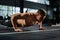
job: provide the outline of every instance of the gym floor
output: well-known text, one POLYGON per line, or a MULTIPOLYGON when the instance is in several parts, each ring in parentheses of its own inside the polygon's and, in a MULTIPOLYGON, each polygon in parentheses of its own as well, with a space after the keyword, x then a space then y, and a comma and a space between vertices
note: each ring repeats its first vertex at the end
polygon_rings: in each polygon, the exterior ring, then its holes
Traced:
POLYGON ((44 26, 49 29, 45 30, 38 30, 38 26, 36 25, 35 24, 32 28, 32 26, 30 27, 21 28, 24 29, 24 32, 14 32, 14 30, 13 29, 8 27, 6 29, 6 26, 0 25, 0 40, 60 40, 60 27, 58 26, 53 26, 55 27, 51 26, 47 27, 49 26, 44 26))

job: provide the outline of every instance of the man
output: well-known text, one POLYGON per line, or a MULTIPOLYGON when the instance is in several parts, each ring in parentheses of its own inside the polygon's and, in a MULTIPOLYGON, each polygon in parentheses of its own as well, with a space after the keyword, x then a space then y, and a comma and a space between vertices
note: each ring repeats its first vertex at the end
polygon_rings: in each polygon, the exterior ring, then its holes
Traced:
POLYGON ((19 32, 24 31, 18 27, 18 25, 21 26, 26 27, 27 26, 31 26, 35 24, 38 24, 39 26, 40 31, 41 30, 45 30, 44 29, 42 25, 43 20, 46 18, 46 13, 45 15, 46 11, 43 9, 38 9, 38 12, 37 10, 36 14, 28 12, 24 13, 17 14, 13 14, 11 17, 11 22, 13 26, 14 31, 21 31, 19 32))

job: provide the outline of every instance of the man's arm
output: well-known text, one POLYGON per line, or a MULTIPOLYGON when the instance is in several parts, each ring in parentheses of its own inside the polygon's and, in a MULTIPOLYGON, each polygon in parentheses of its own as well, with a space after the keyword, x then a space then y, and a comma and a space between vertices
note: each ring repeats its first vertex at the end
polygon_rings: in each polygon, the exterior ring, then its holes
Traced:
POLYGON ((11 17, 11 22, 13 26, 14 31, 22 31, 19 27, 18 29, 17 23, 17 19, 16 19, 18 15, 13 14, 11 17), (15 17, 16 17, 16 18, 15 19, 15 17))
POLYGON ((44 16, 42 21, 38 23, 40 31, 41 30, 43 30, 47 28, 43 28, 43 22, 46 17, 47 16, 44 16))

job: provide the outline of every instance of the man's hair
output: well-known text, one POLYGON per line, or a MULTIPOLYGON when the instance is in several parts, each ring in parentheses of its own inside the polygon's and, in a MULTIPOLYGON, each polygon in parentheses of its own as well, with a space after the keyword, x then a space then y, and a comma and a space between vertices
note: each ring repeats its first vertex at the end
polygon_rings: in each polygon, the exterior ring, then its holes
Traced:
POLYGON ((43 17, 46 15, 46 11, 43 9, 38 9, 37 14, 38 12, 41 16, 39 20, 37 21, 39 22, 43 21, 43 17))
POLYGON ((37 14, 38 12, 41 16, 45 16, 46 12, 44 9, 38 9, 37 14))

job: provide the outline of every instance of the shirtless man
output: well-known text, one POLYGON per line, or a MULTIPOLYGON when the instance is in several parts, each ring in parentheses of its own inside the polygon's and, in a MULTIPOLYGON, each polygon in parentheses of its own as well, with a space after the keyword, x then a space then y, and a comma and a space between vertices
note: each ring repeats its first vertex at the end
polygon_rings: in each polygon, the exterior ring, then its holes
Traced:
POLYGON ((14 31, 18 31, 16 32, 20 31, 18 32, 24 31, 18 27, 18 25, 21 26, 25 27, 35 25, 33 24, 38 24, 39 26, 40 31, 41 30, 45 30, 44 29, 42 25, 43 20, 46 18, 46 11, 43 9, 38 9, 38 12, 37 10, 36 14, 29 12, 17 14, 13 14, 11 17, 11 22, 13 26, 14 31))

